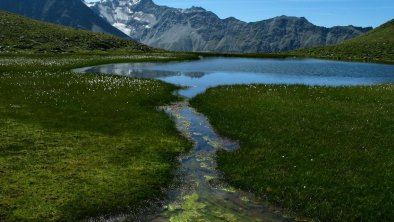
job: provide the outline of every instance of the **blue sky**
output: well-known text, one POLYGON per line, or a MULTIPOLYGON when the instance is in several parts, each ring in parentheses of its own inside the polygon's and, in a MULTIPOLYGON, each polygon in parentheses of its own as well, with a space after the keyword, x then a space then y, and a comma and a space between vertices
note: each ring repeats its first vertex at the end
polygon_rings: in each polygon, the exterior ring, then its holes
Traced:
POLYGON ((371 26, 375 27, 389 20, 394 18, 394 0, 152 0, 159 5, 165 5, 178 8, 188 8, 192 6, 200 6, 217 14, 219 17, 224 18, 232 16, 244 21, 256 21, 270 18, 281 15, 287 15, 292 16, 305 17, 314 24, 329 27, 337 25, 371 26))

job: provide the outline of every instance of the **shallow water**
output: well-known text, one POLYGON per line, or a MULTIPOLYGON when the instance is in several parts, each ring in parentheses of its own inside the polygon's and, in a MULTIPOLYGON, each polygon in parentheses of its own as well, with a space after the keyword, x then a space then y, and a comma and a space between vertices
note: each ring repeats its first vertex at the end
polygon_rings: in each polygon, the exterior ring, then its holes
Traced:
POLYGON ((341 62, 311 59, 261 59, 239 58, 211 58, 188 62, 154 63, 114 64, 79 69, 76 71, 94 73, 107 73, 146 78, 156 78, 170 83, 188 86, 192 87, 185 90, 181 90, 178 94, 190 98, 204 91, 209 87, 227 84, 249 84, 253 83, 276 84, 301 84, 327 86, 371 85, 375 84, 394 83, 394 66, 378 64, 341 62))
MULTIPOLYGON (((307 59, 303 60, 242 59, 236 58, 215 58, 189 62, 162 63, 115 64, 84 68, 76 70, 77 72, 118 74, 136 77, 160 79, 167 82, 191 87, 177 91, 180 95, 190 98, 213 86, 228 84, 248 84, 255 83, 278 84, 299 84, 333 86, 364 85, 394 83, 394 65, 385 65, 328 61, 307 59)), ((216 170, 215 153, 221 149, 230 151, 239 148, 237 143, 221 137, 215 132, 205 117, 198 113, 185 102, 180 102, 163 108, 169 115, 175 119, 178 130, 185 136, 194 142, 193 150, 179 159, 181 166, 177 174, 180 185, 169 191, 166 203, 155 215, 143 215, 144 220, 155 221, 293 221, 294 219, 286 216, 262 201, 257 199, 251 194, 234 189, 223 181, 221 173, 216 170)), ((111 221, 128 220, 126 214, 108 219, 111 221)))
POLYGON ((187 155, 180 157, 181 167, 178 172, 178 178, 181 178, 181 185, 169 193, 169 204, 164 207, 159 213, 151 218, 152 221, 243 221, 292 221, 282 215, 261 202, 255 199, 253 195, 235 189, 223 182, 221 175, 216 169, 215 155, 216 151, 222 149, 231 151, 239 147, 236 142, 225 139, 216 134, 206 118, 188 106, 188 102, 181 102, 170 106, 164 107, 165 111, 175 119, 178 130, 194 142, 193 148, 187 155))

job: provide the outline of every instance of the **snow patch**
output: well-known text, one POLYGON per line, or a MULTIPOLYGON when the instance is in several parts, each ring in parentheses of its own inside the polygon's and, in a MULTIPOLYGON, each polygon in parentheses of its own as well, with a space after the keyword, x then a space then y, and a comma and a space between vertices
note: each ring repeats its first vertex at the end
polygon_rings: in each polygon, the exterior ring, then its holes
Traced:
POLYGON ((96 2, 88 2, 84 0, 82 2, 89 7, 93 7, 94 6, 96 2))
POLYGON ((140 3, 142 1, 140 0, 132 0, 132 4, 134 4, 135 5, 140 3))
POLYGON ((122 23, 116 23, 112 24, 112 25, 127 35, 131 35, 135 30, 131 27, 128 27, 126 24, 122 23))
POLYGON ((157 22, 156 17, 152 14, 147 14, 140 11, 139 12, 135 12, 132 17, 135 20, 146 23, 150 26, 152 26, 156 24, 157 22))
POLYGON ((113 16, 115 21, 119 22, 119 21, 123 22, 127 21, 132 13, 132 12, 129 8, 125 8, 117 7, 114 11, 114 16, 113 16))
POLYGON ((136 7, 142 0, 120 0, 116 1, 110 0, 101 0, 94 3, 84 3, 91 7, 96 7, 101 17, 108 21, 110 24, 120 30, 127 35, 132 36, 136 34, 137 30, 145 29, 149 29, 153 27, 157 22, 157 18, 152 14, 145 13, 141 11, 134 11, 136 7))

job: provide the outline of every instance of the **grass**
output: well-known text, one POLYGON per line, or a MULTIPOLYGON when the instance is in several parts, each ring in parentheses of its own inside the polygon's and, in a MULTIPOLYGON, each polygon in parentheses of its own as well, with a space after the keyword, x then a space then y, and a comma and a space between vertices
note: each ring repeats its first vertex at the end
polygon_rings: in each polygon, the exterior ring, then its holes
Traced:
POLYGON ((345 41, 341 44, 329 46, 313 48, 299 50, 286 53, 288 55, 300 57, 308 57, 328 59, 354 61, 360 61, 384 63, 394 63, 394 20, 392 20, 379 27, 359 37, 345 41))
POLYGON ((246 86, 223 86, 210 89, 205 93, 194 98, 190 103, 208 117, 213 125, 221 134, 240 141, 241 148, 233 152, 219 152, 217 159, 219 168, 231 184, 264 197, 273 204, 289 210, 300 216, 322 221, 391 221, 394 217, 394 152, 393 147, 394 133, 394 89, 393 85, 333 88, 298 86, 250 85, 246 86))
POLYGON ((85 75, 75 74, 69 71, 74 68, 97 65, 107 63, 186 60, 195 59, 197 55, 165 52, 151 48, 133 41, 32 20, 27 18, 0 11, 0 110, 0 221, 71 221, 120 213, 135 213, 148 206, 155 200, 162 198, 165 190, 170 184, 177 164, 176 157, 190 147, 189 142, 179 135, 172 122, 165 113, 157 110, 158 106, 178 100, 172 93, 178 87, 158 81, 105 75, 85 75))
POLYGON ((67 71, 76 68, 112 63, 146 62, 167 62, 172 61, 193 60, 198 59, 198 55, 189 53, 154 52, 156 53, 127 52, 118 51, 114 52, 97 52, 85 53, 45 54, 25 54, 17 53, 19 54, 12 53, 0 54, 0 71, 14 71, 12 72, 30 70, 28 71, 43 70, 56 72, 59 71, 67 71))
POLYGON ((91 53, 94 51, 134 51, 145 52, 160 51, 132 40, 124 39, 105 34, 96 33, 58 25, 35 20, 3 11, 0 11, 0 30, 2 30, 0 34, 0 52, 5 53, 25 52, 26 53, 77 53, 86 52, 91 53))
MULTIPOLYGON (((71 221, 120 213, 133 213, 150 205, 150 201, 161 198, 172 180, 177 161, 176 157, 189 148, 191 144, 178 134, 170 119, 155 107, 180 99, 171 94, 177 87, 160 81, 103 75, 79 75, 71 73, 69 69, 106 63, 183 60, 194 59, 198 56, 231 56, 281 58, 289 56, 281 54, 251 54, 241 55, 206 53, 196 54, 167 53, 132 41, 37 21, 0 11, 0 152, 0 221, 71 221)), ((318 88, 302 86, 235 86, 214 88, 192 100, 192 104, 209 117, 220 132, 241 141, 241 149, 234 152, 221 152, 218 156, 219 167, 230 181, 237 186, 267 197, 271 202, 307 217, 325 221, 388 221, 393 218, 394 184, 392 143, 393 139, 393 85, 387 86, 340 88, 318 88)), ((362 37, 335 46, 297 51, 289 55, 336 59, 393 62, 392 21, 362 37)))
POLYGON ((57 55, 0 55, 0 221, 72 221, 109 214, 124 213, 132 213, 150 205, 152 201, 163 197, 164 191, 172 182, 177 163, 176 157, 190 147, 189 142, 179 135, 172 122, 165 113, 157 110, 159 106, 179 99, 171 94, 176 86, 153 80, 104 75, 83 75, 71 73, 69 69, 79 67, 105 63, 133 61, 163 61, 195 58, 192 55, 168 54, 139 54, 117 55, 113 54, 57 55))

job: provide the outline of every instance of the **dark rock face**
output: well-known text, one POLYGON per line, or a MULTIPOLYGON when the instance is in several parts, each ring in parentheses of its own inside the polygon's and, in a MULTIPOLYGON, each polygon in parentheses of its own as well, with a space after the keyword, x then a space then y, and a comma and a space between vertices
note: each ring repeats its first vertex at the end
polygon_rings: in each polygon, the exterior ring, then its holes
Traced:
POLYGON ((113 25, 131 37, 139 41, 152 46, 177 51, 209 51, 232 52, 277 52, 317 46, 321 46, 340 43, 344 40, 356 37, 372 29, 349 26, 328 28, 316 26, 309 22, 304 18, 282 16, 263 21, 248 23, 233 18, 221 19, 213 13, 199 7, 193 7, 189 9, 179 9, 156 5, 150 0, 103 0, 93 4, 89 4, 94 11, 113 25))
POLYGON ((120 37, 129 38, 124 33, 115 28, 105 20, 96 14, 80 0, 0 0, 0 10, 4 10, 13 13, 39 20, 73 27, 83 29, 115 35, 120 37))

